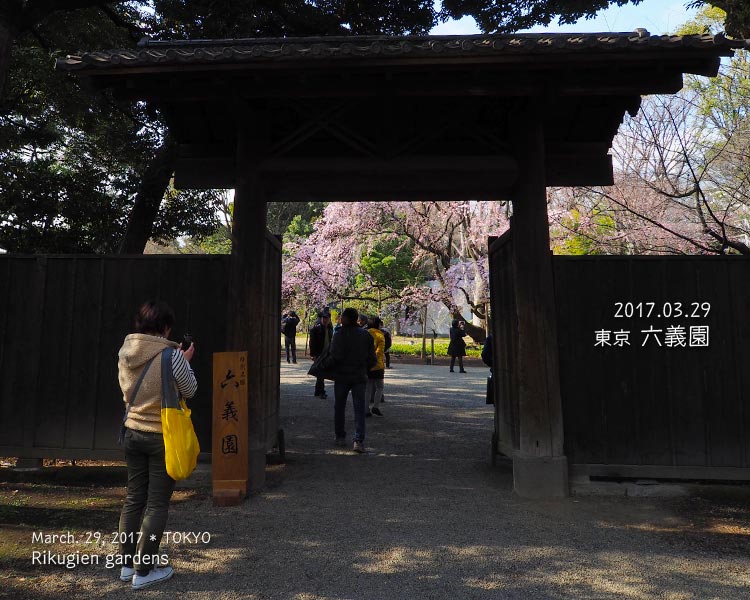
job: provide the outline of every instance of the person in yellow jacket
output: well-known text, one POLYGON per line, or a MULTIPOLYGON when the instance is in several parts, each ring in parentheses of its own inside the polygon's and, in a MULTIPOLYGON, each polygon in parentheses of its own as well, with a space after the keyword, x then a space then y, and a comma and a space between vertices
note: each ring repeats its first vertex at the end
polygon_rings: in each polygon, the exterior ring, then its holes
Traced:
POLYGON ((366 407, 368 408, 366 416, 374 415, 380 417, 384 416, 380 408, 382 402, 384 386, 385 360, 385 337, 380 329, 383 323, 379 317, 375 316, 368 319, 368 330, 374 340, 376 357, 377 361, 368 373, 368 379, 366 389, 366 407))

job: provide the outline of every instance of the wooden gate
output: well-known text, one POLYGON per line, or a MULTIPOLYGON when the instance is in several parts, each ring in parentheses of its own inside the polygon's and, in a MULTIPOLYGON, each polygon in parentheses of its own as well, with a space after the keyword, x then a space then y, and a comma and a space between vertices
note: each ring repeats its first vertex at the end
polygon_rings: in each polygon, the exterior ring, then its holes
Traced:
POLYGON ((500 237, 489 240, 490 292, 492 318, 493 348, 494 365, 493 369, 495 414, 495 425, 492 448, 496 451, 511 457, 513 450, 519 449, 520 429, 515 361, 517 356, 518 344, 518 333, 513 275, 511 233, 509 230, 500 237))
POLYGON ((280 240, 268 232, 266 238, 266 251, 265 288, 262 355, 261 387, 263 396, 262 430, 267 452, 276 446, 283 454, 283 434, 280 427, 280 362, 279 343, 281 316, 281 252, 282 246, 280 240))

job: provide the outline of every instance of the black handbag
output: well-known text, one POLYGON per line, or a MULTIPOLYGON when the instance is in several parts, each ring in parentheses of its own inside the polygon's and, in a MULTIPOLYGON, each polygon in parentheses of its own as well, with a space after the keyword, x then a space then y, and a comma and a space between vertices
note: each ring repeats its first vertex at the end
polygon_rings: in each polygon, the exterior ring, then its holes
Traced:
POLYGON ((315 360, 308 371, 308 375, 318 378, 333 380, 335 380, 335 367, 333 357, 330 350, 330 343, 315 360))

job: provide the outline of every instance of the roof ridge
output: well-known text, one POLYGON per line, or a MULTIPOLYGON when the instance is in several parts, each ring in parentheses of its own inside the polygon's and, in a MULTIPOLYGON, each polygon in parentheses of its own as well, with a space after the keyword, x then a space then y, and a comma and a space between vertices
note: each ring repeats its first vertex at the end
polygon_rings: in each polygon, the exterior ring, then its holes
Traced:
POLYGON ((407 57, 411 58, 454 57, 488 57, 506 55, 577 53, 639 52, 657 49, 670 50, 684 48, 702 49, 720 55, 730 56, 732 48, 750 48, 750 42, 731 40, 723 36, 713 36, 709 34, 693 34, 685 36, 665 35, 651 35, 645 28, 631 32, 486 34, 450 36, 350 36, 289 38, 248 38, 205 40, 158 40, 142 39, 136 48, 117 49, 71 55, 57 61, 58 69, 69 70, 92 68, 103 69, 126 65, 133 66, 222 63, 242 63, 262 61, 276 61, 333 59, 338 60, 368 57, 390 58, 407 57))
MULTIPOLYGON (((297 43, 295 44, 314 43, 322 43, 333 44, 338 43, 375 42, 379 41, 386 42, 410 41, 419 42, 425 41, 448 42, 461 40, 498 39, 523 39, 568 38, 585 37, 589 38, 604 37, 618 37, 642 39, 653 37, 664 37, 664 35, 653 35, 643 28, 639 28, 633 31, 569 32, 536 33, 487 33, 456 35, 405 35, 401 36, 371 35, 302 36, 298 37, 258 37, 201 39, 155 39, 145 36, 138 42, 137 47, 214 46, 297 43)), ((710 34, 690 34, 670 37, 693 38, 703 38, 714 37, 710 34)))

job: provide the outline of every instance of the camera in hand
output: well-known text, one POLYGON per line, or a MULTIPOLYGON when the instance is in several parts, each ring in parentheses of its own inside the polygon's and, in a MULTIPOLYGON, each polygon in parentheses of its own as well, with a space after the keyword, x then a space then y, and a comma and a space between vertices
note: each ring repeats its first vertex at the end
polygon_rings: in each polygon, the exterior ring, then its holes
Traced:
POLYGON ((182 347, 182 351, 187 351, 190 347, 193 342, 193 337, 191 334, 187 333, 183 336, 182 347))

